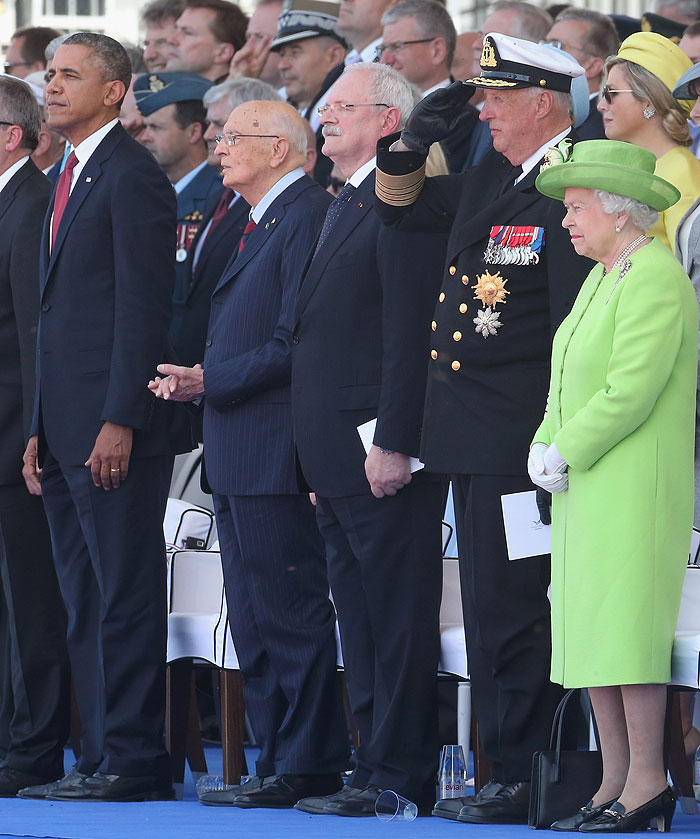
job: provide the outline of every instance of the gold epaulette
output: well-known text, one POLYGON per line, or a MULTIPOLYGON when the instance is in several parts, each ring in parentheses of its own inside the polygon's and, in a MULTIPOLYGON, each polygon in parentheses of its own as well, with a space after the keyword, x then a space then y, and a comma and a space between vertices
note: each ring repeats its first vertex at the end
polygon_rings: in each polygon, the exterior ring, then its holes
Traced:
POLYGON ((377 168, 375 190, 377 197, 386 204, 394 206, 406 206, 414 203, 422 190, 425 178, 425 163, 418 170, 410 173, 398 175, 390 175, 377 168))

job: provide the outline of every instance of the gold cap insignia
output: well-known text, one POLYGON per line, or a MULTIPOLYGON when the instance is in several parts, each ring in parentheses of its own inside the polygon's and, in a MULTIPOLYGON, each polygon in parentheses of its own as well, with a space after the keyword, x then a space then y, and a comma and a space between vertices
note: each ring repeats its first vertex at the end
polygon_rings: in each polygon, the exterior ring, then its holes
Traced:
POLYGON ((494 43, 488 36, 484 41, 481 58, 480 59, 480 66, 483 68, 494 68, 498 66, 498 54, 494 43))
POLYGON ((154 74, 149 76, 149 89, 151 93, 156 93, 164 89, 165 85, 164 81, 161 78, 154 74))

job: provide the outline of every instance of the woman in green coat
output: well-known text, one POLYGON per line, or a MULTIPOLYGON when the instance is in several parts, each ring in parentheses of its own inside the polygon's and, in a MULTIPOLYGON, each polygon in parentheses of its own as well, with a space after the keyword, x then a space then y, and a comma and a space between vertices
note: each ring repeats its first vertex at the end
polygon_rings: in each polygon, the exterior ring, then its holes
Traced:
POLYGON ((599 730, 604 771, 602 785, 590 803, 574 816, 553 824, 553 829, 587 832, 633 832, 656 818, 659 829, 669 829, 675 802, 666 780, 662 755, 664 715, 672 646, 691 533, 693 506, 693 454, 698 328, 698 304, 686 273, 664 245, 645 236, 660 212, 678 200, 677 189, 654 174, 654 155, 627 142, 596 140, 552 151, 553 165, 543 168, 536 184, 541 193, 564 201, 567 212, 562 225, 569 230, 575 250, 597 261, 554 339, 549 397, 546 415, 534 438, 528 465, 532 481, 554 493, 552 517, 552 680, 568 687, 588 687, 599 730))

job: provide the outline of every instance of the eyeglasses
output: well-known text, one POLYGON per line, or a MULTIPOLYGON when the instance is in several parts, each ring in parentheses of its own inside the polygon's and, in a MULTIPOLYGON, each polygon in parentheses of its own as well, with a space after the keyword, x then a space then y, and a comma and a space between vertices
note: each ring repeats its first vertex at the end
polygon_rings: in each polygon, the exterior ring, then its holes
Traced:
POLYGON ((590 55, 585 50, 579 47, 571 46, 558 39, 546 39, 539 41, 539 45, 546 45, 573 54, 575 51, 584 55, 590 55))
POLYGON ((630 89, 611 89, 608 85, 604 85, 601 90, 601 94, 605 101, 611 105, 613 96, 620 93, 627 92, 634 93, 634 91, 630 89))
POLYGON ((215 135, 215 139, 218 144, 225 140, 226 145, 230 147, 234 147, 239 139, 244 138, 251 138, 255 137, 260 138, 279 138, 280 135, 249 134, 235 134, 231 132, 226 132, 223 134, 219 134, 215 135))
POLYGON ((9 126, 7 127, 15 125, 18 123, 14 123, 0 120, 0 125, 9 126))
POLYGON ((406 46, 416 44, 429 43, 436 39, 434 38, 428 38, 393 42, 380 44, 375 49, 376 56, 379 57, 387 50, 395 53, 405 48, 406 46))
POLYGON ((344 113, 352 113, 356 108, 365 107, 383 107, 387 108, 392 107, 384 103, 359 103, 355 104, 339 103, 321 105, 317 109, 318 116, 322 116, 328 112, 335 113, 339 112, 344 113))
POLYGON ((28 66, 33 62, 23 61, 18 61, 16 62, 5 62, 4 67, 5 73, 10 74, 12 73, 12 69, 18 66, 28 66))

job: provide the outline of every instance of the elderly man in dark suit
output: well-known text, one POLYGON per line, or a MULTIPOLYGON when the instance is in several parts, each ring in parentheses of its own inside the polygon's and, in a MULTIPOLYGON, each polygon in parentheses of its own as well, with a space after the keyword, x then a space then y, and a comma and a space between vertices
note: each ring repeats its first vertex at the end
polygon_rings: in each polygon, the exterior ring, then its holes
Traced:
POLYGON ((428 468, 451 474, 457 525, 463 605, 473 699, 484 749, 491 763, 491 781, 474 797, 437 802, 436 815, 477 823, 515 823, 527 821, 532 753, 546 747, 559 692, 550 682, 549 556, 535 557, 519 562, 508 561, 500 496, 534 489, 526 470, 528 450, 548 388, 551 336, 570 308, 591 263, 573 252, 568 234, 562 228, 563 206, 539 194, 533 185, 548 148, 563 142, 561 156, 572 141, 570 86, 584 71, 574 60, 554 49, 491 32, 484 37, 480 76, 436 92, 417 106, 398 142, 395 136, 379 143, 377 184, 378 212, 385 222, 401 230, 442 230, 450 233, 447 260, 433 321, 421 455, 428 468), (489 123, 494 149, 467 174, 425 179, 423 166, 429 145, 446 135, 475 85, 486 91, 480 119, 489 123))
POLYGON ((29 432, 34 397, 36 330, 39 313, 39 254, 43 221, 51 193, 51 184, 29 157, 38 144, 41 121, 40 109, 30 88, 18 79, 0 77, 0 112, 4 118, 0 132, 0 352, 2 367, 0 381, 0 572, 8 627, 4 638, 2 704, 7 711, 6 752, 0 766, 0 796, 14 796, 21 787, 53 781, 63 776, 63 748, 68 734, 69 706, 69 666, 65 640, 66 617, 53 563, 49 531, 41 499, 29 493, 22 478, 22 457, 29 432))
POLYGON ((238 106, 229 117, 217 148, 227 187, 238 189, 252 209, 244 234, 214 293, 203 367, 158 366, 165 378, 151 381, 151 389, 161 397, 181 401, 204 398, 204 439, 207 476, 213 491, 231 629, 243 675, 246 704, 260 752, 255 777, 240 787, 206 795, 203 803, 253 807, 291 807, 304 796, 334 793, 342 787, 340 773, 348 765, 348 744, 336 671, 335 615, 329 599, 323 547, 310 500, 299 484, 292 434, 290 398, 290 358, 295 299, 300 277, 325 217, 331 197, 303 172, 307 140, 302 119, 289 104, 255 101, 238 106))
POLYGON ((128 54, 119 43, 104 35, 76 32, 56 51, 46 89, 48 123, 66 134, 73 148, 47 213, 41 246, 41 310, 38 332, 37 386, 31 437, 24 456, 24 475, 31 492, 42 492, 50 528, 59 583, 68 612, 68 645, 82 725, 82 754, 75 768, 54 786, 28 789, 21 794, 68 800, 126 801, 173 797, 169 761, 163 746, 165 700, 166 568, 162 525, 174 453, 191 448, 189 428, 178 429, 164 407, 144 387, 165 351, 174 276, 175 199, 172 188, 150 153, 126 133, 116 118, 131 76, 128 54))
POLYGON ((350 703, 362 740, 354 755, 355 769, 344 791, 329 797, 309 797, 296 806, 304 812, 371 817, 379 791, 390 788, 425 807, 433 804, 438 754, 436 684, 439 644, 438 617, 441 594, 441 535, 442 487, 439 479, 424 472, 411 473, 409 457, 418 453, 426 373, 430 314, 439 282, 445 239, 442 235, 403 236, 382 228, 374 212, 374 156, 376 139, 398 130, 414 102, 410 84, 388 65, 360 63, 347 67, 330 92, 321 116, 325 139, 324 150, 350 179, 331 207, 313 257, 302 282, 296 310, 292 358, 292 405, 297 449, 304 476, 317 497, 317 518, 326 543, 329 578, 338 614, 350 703), (370 420, 377 420, 370 452, 366 455, 357 428, 370 420))

